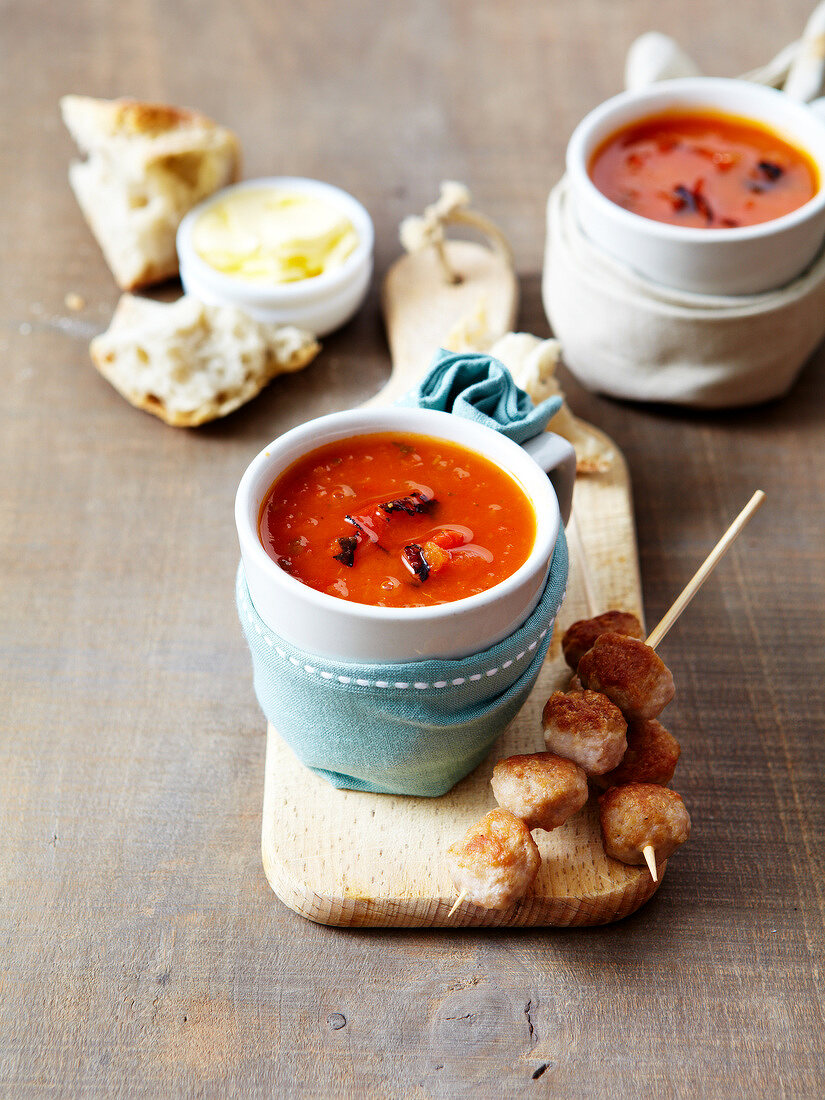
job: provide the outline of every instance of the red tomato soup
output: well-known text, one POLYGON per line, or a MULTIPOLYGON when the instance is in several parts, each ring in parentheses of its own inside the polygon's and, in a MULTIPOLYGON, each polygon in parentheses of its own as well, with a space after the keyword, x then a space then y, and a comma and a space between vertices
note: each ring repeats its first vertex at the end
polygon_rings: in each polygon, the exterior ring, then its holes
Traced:
POLYGON ((589 173, 596 187, 613 202, 641 216, 676 225, 703 228, 734 228, 770 221, 801 207, 815 195, 819 187, 818 171, 809 156, 766 128, 748 120, 713 112, 701 113, 667 113, 647 118, 618 131, 598 146, 589 163, 589 173))
POLYGON ((287 469, 272 485, 261 506, 259 524, 261 542, 268 555, 290 575, 318 591, 353 602, 392 607, 421 607, 453 601, 487 590, 515 572, 528 559, 536 536, 535 512, 523 489, 512 477, 483 456, 454 443, 415 434, 380 434, 353 437, 317 448, 287 469))

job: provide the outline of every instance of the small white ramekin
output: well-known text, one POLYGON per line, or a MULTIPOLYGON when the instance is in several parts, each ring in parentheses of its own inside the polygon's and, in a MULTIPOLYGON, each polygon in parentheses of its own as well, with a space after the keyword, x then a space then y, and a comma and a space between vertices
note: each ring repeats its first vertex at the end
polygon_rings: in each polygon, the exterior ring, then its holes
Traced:
POLYGON ((373 270, 374 228, 371 218, 363 205, 345 191, 324 182, 300 177, 273 177, 244 181, 216 192, 190 211, 181 222, 176 236, 181 279, 185 292, 208 304, 237 306, 257 320, 277 324, 293 324, 321 337, 341 326, 355 314, 366 296, 373 270), (205 210, 235 190, 270 188, 314 196, 339 209, 353 224, 358 240, 357 246, 341 265, 312 278, 268 286, 218 271, 201 258, 192 243, 194 225, 205 210))
POLYGON ((264 623, 278 635, 307 652, 345 661, 393 662, 434 658, 457 658, 480 652, 508 636, 528 618, 541 598, 549 572, 561 521, 568 517, 575 477, 575 454, 569 442, 546 431, 522 446, 484 426, 452 414, 414 408, 395 407, 384 409, 359 409, 330 414, 290 430, 261 451, 244 473, 236 495, 235 517, 246 579, 252 602, 264 623), (391 432, 408 432, 453 441, 478 452, 511 474, 526 492, 536 512, 537 534, 529 558, 515 573, 486 592, 432 607, 388 608, 345 601, 310 588, 282 570, 263 549, 258 528, 261 504, 276 478, 303 455, 318 447, 350 436, 391 432))
POLYGON ((576 217, 584 233, 598 246, 645 277, 672 288, 705 294, 732 295, 753 294, 779 288, 800 274, 815 258, 825 237, 825 122, 806 106, 777 91, 742 80, 694 77, 666 81, 618 95, 601 104, 583 119, 574 132, 567 148, 566 167, 576 217), (726 229, 705 229, 670 225, 637 215, 612 202, 597 189, 587 172, 590 159, 600 144, 615 132, 636 121, 665 111, 717 110, 766 126, 810 155, 819 172, 819 190, 807 204, 781 217, 752 226, 726 229))

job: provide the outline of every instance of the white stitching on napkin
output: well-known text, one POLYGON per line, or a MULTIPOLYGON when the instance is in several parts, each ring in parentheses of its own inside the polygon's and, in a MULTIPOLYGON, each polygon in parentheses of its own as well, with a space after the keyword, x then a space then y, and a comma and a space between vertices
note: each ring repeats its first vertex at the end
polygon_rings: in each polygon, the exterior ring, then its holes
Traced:
POLYGON ((481 673, 471 674, 468 678, 459 677, 450 681, 438 680, 432 683, 424 682, 396 682, 391 685, 388 681, 380 680, 373 681, 339 675, 304 664, 292 655, 288 655, 281 647, 275 645, 274 639, 265 633, 259 623, 255 621, 254 609, 246 593, 239 586, 238 590, 246 611, 248 621, 255 626, 256 632, 262 637, 263 641, 273 649, 281 659, 286 660, 311 675, 319 675, 325 680, 336 680, 346 685, 354 682, 358 686, 386 689, 390 687, 401 690, 412 690, 441 689, 453 686, 460 686, 468 682, 478 682, 485 677, 492 677, 523 659, 528 652, 533 652, 551 628, 545 627, 534 641, 514 658, 506 661, 481 673))

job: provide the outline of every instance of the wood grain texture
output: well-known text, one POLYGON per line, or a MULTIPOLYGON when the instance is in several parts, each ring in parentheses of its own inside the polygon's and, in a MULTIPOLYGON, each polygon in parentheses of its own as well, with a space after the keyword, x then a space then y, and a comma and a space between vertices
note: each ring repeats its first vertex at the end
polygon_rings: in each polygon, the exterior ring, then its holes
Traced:
POLYGON ((430 203, 442 178, 463 179, 514 244, 522 289, 521 328, 546 334, 539 290, 545 196, 562 171, 565 142, 582 114, 619 88, 625 51, 635 35, 653 27, 675 35, 709 72, 728 76, 757 65, 800 31, 813 0, 533 2, 358 0, 352 4, 162 0, 36 4, 5 0, 0 41, 0 246, 4 260, 0 312, 0 1095, 16 1097, 626 1097, 820 1098, 825 1092, 823 1000, 825 776, 825 467, 825 355, 819 350, 786 400, 742 413, 699 414, 624 404, 593 396, 565 377, 572 408, 615 440, 630 466, 645 608, 654 623, 758 484, 767 503, 662 645, 679 689, 668 719, 684 748, 678 778, 695 826, 656 897, 628 920, 599 929, 437 930, 332 929, 302 920, 274 898, 260 866, 262 727, 232 596, 237 555, 231 505, 242 470, 267 441, 304 419, 368 400, 390 374, 377 293, 302 375, 277 380, 251 405, 209 428, 179 432, 128 406, 88 364, 88 336, 106 326, 119 296, 65 182, 72 146, 57 117, 59 94, 135 95, 193 105, 240 131, 248 176, 281 172, 320 176, 355 193, 376 222, 378 275, 396 255, 399 218, 430 203), (66 309, 68 291, 83 295, 85 309, 66 309))

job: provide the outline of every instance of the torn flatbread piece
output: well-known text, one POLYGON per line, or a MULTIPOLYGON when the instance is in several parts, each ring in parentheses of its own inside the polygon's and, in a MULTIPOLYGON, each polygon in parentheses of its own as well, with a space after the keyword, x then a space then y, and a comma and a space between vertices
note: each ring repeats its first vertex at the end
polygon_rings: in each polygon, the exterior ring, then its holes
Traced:
POLYGON ((99 371, 131 404, 153 414, 172 426, 193 427, 226 415, 253 398, 277 375, 303 369, 318 353, 319 345, 311 334, 295 327, 257 322, 236 307, 207 305, 187 295, 168 305, 126 294, 121 298, 108 330, 93 340, 90 346, 91 359, 99 371))
POLYGON ((107 100, 67 94, 60 102, 63 120, 85 159, 71 164, 68 178, 82 211, 120 288, 126 290, 158 283, 179 273, 175 240, 177 229, 184 215, 202 199, 240 178, 240 145, 234 133, 196 111, 127 99, 107 100))

